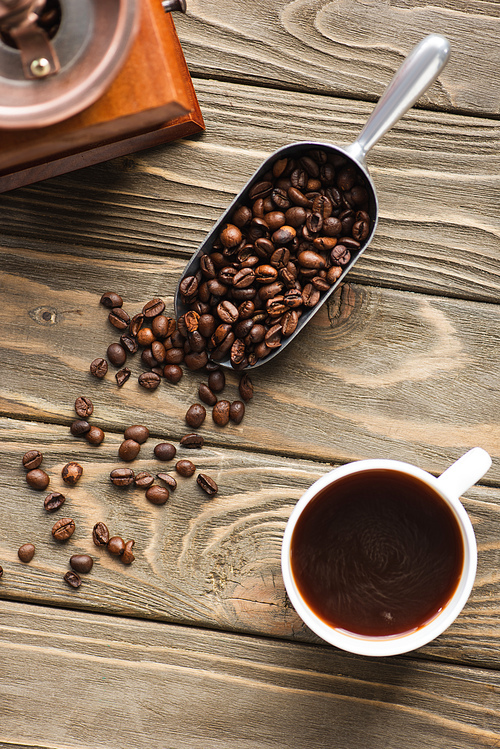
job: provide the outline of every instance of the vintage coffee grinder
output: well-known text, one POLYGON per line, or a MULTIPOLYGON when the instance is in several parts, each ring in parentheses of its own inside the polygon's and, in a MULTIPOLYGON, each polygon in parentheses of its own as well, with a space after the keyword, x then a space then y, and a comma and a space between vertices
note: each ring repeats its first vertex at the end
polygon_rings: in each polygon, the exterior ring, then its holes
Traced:
POLYGON ((186 9, 183 0, 34 0, 0 0, 0 193, 27 184, 200 131, 204 124, 170 11, 186 9))

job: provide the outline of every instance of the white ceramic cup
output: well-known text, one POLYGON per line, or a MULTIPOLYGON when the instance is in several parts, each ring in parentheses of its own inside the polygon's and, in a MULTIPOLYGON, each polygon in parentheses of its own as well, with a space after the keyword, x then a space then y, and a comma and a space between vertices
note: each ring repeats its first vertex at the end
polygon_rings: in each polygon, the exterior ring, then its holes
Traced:
POLYGON ((377 459, 357 461, 341 466, 317 480, 303 495, 293 510, 286 527, 283 539, 281 561, 283 577, 288 595, 295 609, 307 626, 328 643, 352 653, 371 656, 386 656, 404 653, 421 647, 440 635, 457 617, 469 597, 475 578, 477 563, 477 546, 471 522, 459 499, 462 494, 479 480, 491 466, 491 457, 481 448, 475 447, 465 454, 437 478, 423 470, 410 464, 393 460, 377 459), (351 633, 326 623, 311 609, 302 596, 293 576, 291 564, 291 545, 294 529, 304 509, 322 490, 333 485, 341 478, 364 471, 372 471, 377 469, 398 472, 417 479, 435 491, 452 511, 461 533, 463 544, 463 564, 457 587, 451 598, 433 619, 414 630, 407 633, 384 636, 368 636, 351 633))

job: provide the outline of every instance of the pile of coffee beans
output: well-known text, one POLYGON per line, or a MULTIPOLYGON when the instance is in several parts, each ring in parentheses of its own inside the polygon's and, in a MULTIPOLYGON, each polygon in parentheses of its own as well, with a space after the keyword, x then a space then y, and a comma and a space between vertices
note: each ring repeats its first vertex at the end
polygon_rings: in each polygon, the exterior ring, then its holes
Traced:
POLYGON ((183 277, 179 289, 182 300, 189 310, 178 321, 178 326, 187 339, 190 348, 201 362, 204 357, 216 362, 229 358, 232 366, 238 370, 251 366, 281 345, 282 340, 295 332, 301 316, 316 306, 325 294, 339 279, 353 256, 359 253, 370 233, 372 224, 369 212, 369 195, 362 173, 340 154, 319 149, 299 151, 294 157, 277 159, 269 171, 250 187, 247 199, 233 211, 228 222, 223 225, 210 252, 201 256, 196 274, 183 277))

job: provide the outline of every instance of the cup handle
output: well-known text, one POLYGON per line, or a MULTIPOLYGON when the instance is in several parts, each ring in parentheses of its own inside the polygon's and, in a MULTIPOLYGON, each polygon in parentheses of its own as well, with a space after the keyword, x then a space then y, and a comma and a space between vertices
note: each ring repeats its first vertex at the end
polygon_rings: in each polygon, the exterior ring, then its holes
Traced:
POLYGON ((487 472, 491 465, 492 460, 489 454, 483 448, 475 447, 467 452, 440 475, 437 480, 447 494, 454 496, 458 498, 473 485, 487 472))

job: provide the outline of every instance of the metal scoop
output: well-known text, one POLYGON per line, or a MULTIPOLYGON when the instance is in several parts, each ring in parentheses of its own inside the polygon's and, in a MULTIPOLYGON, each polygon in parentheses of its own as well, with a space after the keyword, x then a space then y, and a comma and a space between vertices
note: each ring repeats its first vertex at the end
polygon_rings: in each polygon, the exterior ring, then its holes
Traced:
MULTIPOLYGON (((341 276, 327 291, 323 292, 318 303, 302 313, 295 331, 287 337, 281 339, 281 345, 253 364, 236 368, 249 370, 268 362, 281 352, 300 332, 311 318, 328 299, 372 240, 378 221, 378 203, 374 185, 367 169, 366 158, 369 151, 386 132, 396 123, 435 80, 448 60, 450 49, 449 41, 442 36, 433 34, 423 39, 412 51, 400 67, 373 111, 365 126, 356 140, 345 148, 322 142, 308 141, 293 143, 277 150, 259 167, 214 226, 186 266, 178 285, 175 296, 175 309, 177 318, 187 312, 189 307, 184 301, 180 292, 180 284, 185 277, 195 275, 199 268, 199 260, 202 255, 210 253, 224 223, 229 222, 235 209, 248 202, 250 189, 259 182, 277 160, 292 156, 296 158, 312 149, 321 149, 327 153, 341 154, 360 175, 368 193, 368 201, 371 224, 368 236, 364 239, 360 249, 343 268, 341 276)), ((231 367, 230 357, 216 360, 220 365, 231 367)))

